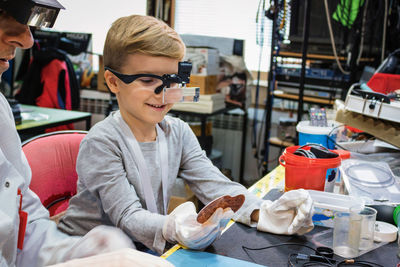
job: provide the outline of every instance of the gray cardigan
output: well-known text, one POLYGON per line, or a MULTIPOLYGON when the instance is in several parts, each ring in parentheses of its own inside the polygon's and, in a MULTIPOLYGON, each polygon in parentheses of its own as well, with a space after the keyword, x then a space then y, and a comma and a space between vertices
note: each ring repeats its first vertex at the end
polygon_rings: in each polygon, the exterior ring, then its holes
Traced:
MULTIPOLYGON (((96 226, 101 224, 112 225, 120 228, 135 241, 141 242, 149 248, 161 254, 165 247, 166 242, 162 235, 162 228, 166 217, 163 213, 163 203, 159 162, 156 142, 140 143, 151 178, 159 214, 152 213, 146 209, 146 205, 134 156, 117 121, 113 118, 113 114, 95 125, 81 143, 77 164, 77 171, 79 178, 77 188, 77 193, 71 200, 66 214, 59 223, 59 228, 65 232, 74 235, 83 235, 96 226)), ((171 196, 171 191, 177 177, 183 178, 200 201, 207 203, 222 195, 230 195, 245 194, 246 198, 245 204, 235 215, 234 219, 250 226, 250 216, 253 210, 259 208, 261 200, 249 193, 245 187, 228 179, 214 166, 200 146, 195 135, 188 124, 177 118, 166 116, 160 125, 166 136, 168 147, 168 200, 171 196)))

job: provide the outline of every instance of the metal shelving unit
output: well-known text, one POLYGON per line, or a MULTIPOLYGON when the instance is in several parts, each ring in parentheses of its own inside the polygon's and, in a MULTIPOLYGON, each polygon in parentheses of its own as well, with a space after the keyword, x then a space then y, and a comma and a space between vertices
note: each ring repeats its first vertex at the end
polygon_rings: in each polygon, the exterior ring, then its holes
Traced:
MULTIPOLYGON (((318 75, 312 76, 306 69, 306 61, 316 61, 333 62, 335 58, 331 55, 319 54, 308 54, 308 45, 310 26, 310 22, 311 0, 305 0, 301 3, 304 5, 303 30, 303 36, 301 46, 301 53, 286 51, 281 51, 278 43, 279 35, 278 29, 280 22, 276 11, 274 15, 272 33, 271 56, 271 63, 268 80, 267 93, 267 102, 265 108, 266 113, 265 124, 264 151, 263 172, 266 173, 269 171, 268 167, 269 145, 282 147, 295 144, 270 136, 271 124, 271 114, 272 116, 274 98, 292 100, 297 102, 297 122, 301 121, 304 111, 304 104, 307 103, 322 106, 332 106, 336 98, 344 98, 346 94, 346 89, 350 86, 351 75, 347 81, 340 79, 334 79, 318 78, 318 75), (278 58, 294 58, 301 59, 301 67, 299 72, 291 75, 286 75, 280 72, 278 58), (276 89, 283 87, 292 88, 293 93, 278 93, 276 89), (305 95, 305 92, 312 92, 317 92, 312 96, 305 95), (324 95, 324 97, 317 97, 320 96, 324 95)), ((346 61, 347 57, 340 57, 339 60, 346 61)), ((368 61, 368 59, 363 59, 363 61, 368 61)))

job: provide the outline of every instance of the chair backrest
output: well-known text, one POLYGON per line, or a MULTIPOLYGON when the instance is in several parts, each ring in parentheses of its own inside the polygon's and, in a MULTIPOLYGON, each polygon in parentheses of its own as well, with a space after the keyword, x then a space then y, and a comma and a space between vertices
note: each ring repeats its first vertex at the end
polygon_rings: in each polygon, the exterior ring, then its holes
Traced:
POLYGON ((67 209, 71 197, 76 194, 77 186, 76 160, 78 155, 80 142, 85 136, 87 132, 83 131, 61 131, 40 135, 26 141, 21 145, 32 171, 32 177, 30 185, 30 189, 38 195, 42 203, 49 211, 51 216, 59 213, 67 209))

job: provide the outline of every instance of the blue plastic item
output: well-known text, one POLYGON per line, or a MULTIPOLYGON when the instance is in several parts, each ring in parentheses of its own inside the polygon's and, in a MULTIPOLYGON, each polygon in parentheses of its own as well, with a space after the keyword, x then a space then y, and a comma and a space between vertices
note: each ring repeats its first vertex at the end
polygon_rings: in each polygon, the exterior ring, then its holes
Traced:
POLYGON ((220 255, 208 253, 207 252, 190 250, 184 249, 179 249, 173 253, 169 256, 166 259, 177 267, 188 267, 186 266, 195 267, 208 267, 206 266, 224 267, 228 266, 235 267, 260 267, 265 266, 254 263, 232 258, 220 255))
MULTIPOLYGON (((300 146, 312 143, 320 144, 329 149, 334 149, 335 147, 334 142, 329 139, 328 140, 328 135, 309 134, 305 133, 299 133, 299 144, 300 146)), ((334 136, 331 136, 331 138, 334 138, 334 136)))
POLYGON ((305 145, 310 143, 314 143, 319 144, 329 149, 335 149, 335 145, 334 140, 336 139, 336 135, 333 131, 336 125, 332 121, 328 121, 328 127, 312 126, 310 125, 310 121, 302 121, 297 125, 296 129, 299 134, 299 146, 305 145))

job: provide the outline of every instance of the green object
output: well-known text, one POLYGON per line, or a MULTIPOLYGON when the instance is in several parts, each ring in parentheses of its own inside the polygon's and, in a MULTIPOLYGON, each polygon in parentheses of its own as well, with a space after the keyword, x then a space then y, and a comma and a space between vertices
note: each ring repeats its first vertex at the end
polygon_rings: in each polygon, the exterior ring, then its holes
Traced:
POLYGON ((396 225, 399 226, 398 224, 399 220, 400 210, 400 205, 398 205, 395 209, 393 213, 393 218, 396 225))
POLYGON ((353 24, 356 19, 360 9, 363 5, 364 4, 364 0, 341 0, 332 16, 333 18, 344 26, 350 28, 351 28, 353 24))
POLYGON ((400 228, 398 224, 399 220, 400 210, 400 205, 398 205, 395 209, 393 213, 393 218, 395 223, 398 227, 398 240, 397 238, 398 248, 397 257, 400 258, 400 228))

